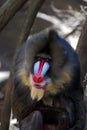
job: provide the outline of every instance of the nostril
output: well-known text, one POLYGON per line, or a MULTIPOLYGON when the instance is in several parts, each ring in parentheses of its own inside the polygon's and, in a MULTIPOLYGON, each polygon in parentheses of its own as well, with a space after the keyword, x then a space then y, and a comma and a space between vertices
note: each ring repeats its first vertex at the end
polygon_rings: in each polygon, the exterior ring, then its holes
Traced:
POLYGON ((37 83, 39 83, 43 82, 44 78, 44 77, 38 75, 34 75, 33 77, 33 81, 37 83))

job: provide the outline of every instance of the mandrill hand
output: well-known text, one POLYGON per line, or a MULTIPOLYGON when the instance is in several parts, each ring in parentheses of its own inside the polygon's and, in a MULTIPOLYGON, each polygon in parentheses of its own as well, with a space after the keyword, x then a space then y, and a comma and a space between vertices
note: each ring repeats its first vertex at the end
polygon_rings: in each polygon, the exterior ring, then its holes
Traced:
POLYGON ((42 130, 43 128, 43 121, 41 113, 38 111, 36 111, 32 113, 23 120, 20 122, 20 130, 42 130))

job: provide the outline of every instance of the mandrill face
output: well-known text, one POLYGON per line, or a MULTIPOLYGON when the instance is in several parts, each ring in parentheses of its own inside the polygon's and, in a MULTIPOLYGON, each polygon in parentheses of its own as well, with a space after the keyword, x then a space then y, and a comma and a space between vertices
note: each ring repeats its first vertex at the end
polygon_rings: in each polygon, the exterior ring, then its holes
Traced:
POLYGON ((29 89, 30 95, 32 99, 33 100, 38 99, 36 100, 40 100, 45 96, 50 95, 54 95, 58 93, 60 91, 66 86, 71 82, 73 74, 73 69, 75 65, 74 59, 69 58, 69 55, 72 56, 71 54, 72 48, 67 45, 69 47, 65 47, 65 42, 63 46, 63 44, 61 44, 61 40, 55 32, 48 33, 50 34, 48 35, 42 35, 32 38, 24 44, 21 49, 20 49, 16 58, 15 67, 15 82, 17 82, 17 80, 24 86, 25 90, 27 86, 29 89), (68 50, 70 51, 70 54, 68 54, 68 50), (71 48, 69 49, 67 50, 67 48, 71 48))
POLYGON ((33 69, 33 74, 30 75, 30 83, 32 87, 31 88, 31 95, 32 99, 33 99, 37 98, 35 99, 40 100, 44 95, 44 94, 46 90, 47 92, 52 84, 51 78, 47 76, 47 74, 50 70, 50 66, 49 62, 51 58, 50 58, 46 55, 40 55, 37 60, 34 64, 33 69))

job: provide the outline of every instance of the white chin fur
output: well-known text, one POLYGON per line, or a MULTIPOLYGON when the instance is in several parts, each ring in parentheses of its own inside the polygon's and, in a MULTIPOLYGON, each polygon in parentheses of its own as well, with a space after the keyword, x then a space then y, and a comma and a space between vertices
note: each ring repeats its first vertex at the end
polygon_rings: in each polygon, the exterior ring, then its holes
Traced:
POLYGON ((31 96, 32 100, 38 99, 37 100, 37 101, 41 100, 43 97, 46 90, 48 90, 49 86, 50 88, 51 83, 51 79, 49 78, 48 78, 41 83, 35 83, 33 80, 33 75, 31 73, 30 78, 30 82, 32 87, 31 88, 31 96), (42 89, 37 89, 39 88, 34 87, 35 85, 39 85, 42 89), (44 84, 45 86, 47 83, 46 89, 43 89, 43 88, 44 84))
POLYGON ((37 100, 37 101, 41 100, 43 98, 44 94, 44 90, 42 89, 38 89, 40 90, 36 89, 38 88, 32 87, 31 92, 31 96, 32 100, 38 99, 37 100))

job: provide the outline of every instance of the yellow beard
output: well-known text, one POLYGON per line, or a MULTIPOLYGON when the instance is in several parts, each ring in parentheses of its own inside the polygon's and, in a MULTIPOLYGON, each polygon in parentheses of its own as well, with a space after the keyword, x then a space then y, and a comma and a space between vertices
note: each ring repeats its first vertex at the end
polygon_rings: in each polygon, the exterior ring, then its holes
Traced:
POLYGON ((32 87, 31 90, 31 96, 32 100, 37 99, 39 102, 40 98, 41 100, 44 95, 45 90, 41 89, 38 89, 34 87, 32 87))

